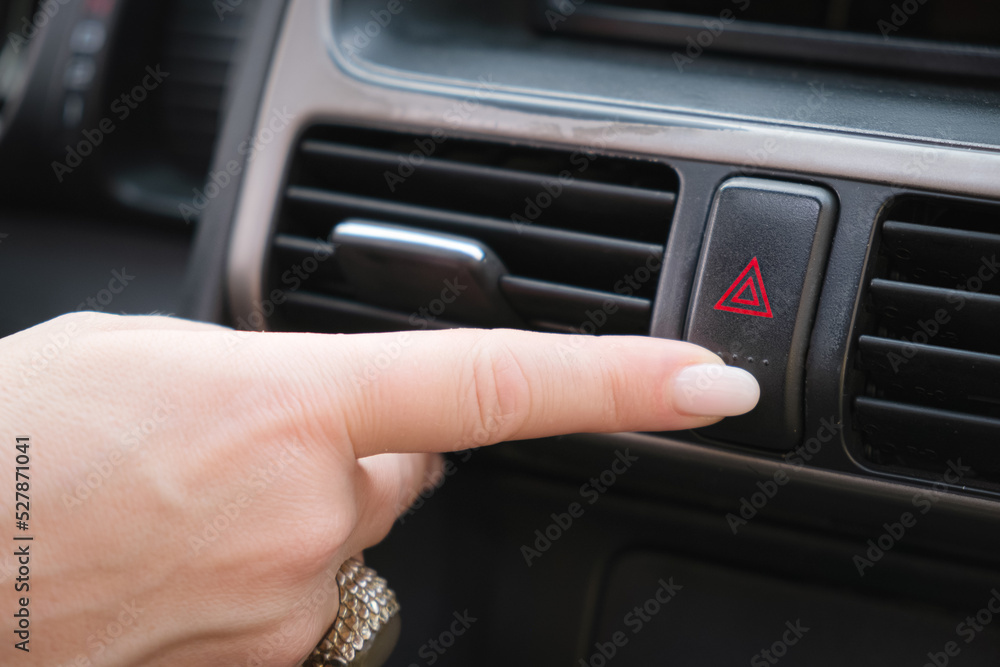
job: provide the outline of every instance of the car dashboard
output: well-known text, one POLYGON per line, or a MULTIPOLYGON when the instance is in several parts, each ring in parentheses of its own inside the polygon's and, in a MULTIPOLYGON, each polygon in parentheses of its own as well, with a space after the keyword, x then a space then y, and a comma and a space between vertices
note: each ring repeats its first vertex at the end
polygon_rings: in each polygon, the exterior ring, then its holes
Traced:
POLYGON ((469 450, 449 456, 441 484, 419 496, 368 559, 398 590, 404 632, 389 665, 904 665, 994 665, 1000 652, 1000 318, 1000 14, 990 3, 902 3, 594 0, 508 0, 483 4, 441 0, 50 1, 12 4, 7 78, 0 117, 0 167, 6 171, 0 252, 8 303, 4 335, 71 310, 173 314, 250 330, 351 333, 470 327, 510 327, 557 333, 652 336, 697 342, 759 378, 763 401, 751 413, 702 430, 675 433, 583 434, 469 450))

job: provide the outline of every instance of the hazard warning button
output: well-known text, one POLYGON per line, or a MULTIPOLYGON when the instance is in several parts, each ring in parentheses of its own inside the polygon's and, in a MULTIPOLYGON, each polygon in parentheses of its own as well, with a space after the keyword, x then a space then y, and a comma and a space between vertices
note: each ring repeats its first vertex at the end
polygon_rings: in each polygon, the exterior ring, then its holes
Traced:
POLYGON ((746 369, 757 378, 762 390, 759 404, 752 412, 701 430, 703 436, 777 450, 792 450, 802 438, 804 372, 805 358, 825 262, 836 215, 836 200, 828 190, 815 186, 750 178, 733 178, 722 185, 716 194, 706 229, 684 337, 717 353, 729 364, 746 369))

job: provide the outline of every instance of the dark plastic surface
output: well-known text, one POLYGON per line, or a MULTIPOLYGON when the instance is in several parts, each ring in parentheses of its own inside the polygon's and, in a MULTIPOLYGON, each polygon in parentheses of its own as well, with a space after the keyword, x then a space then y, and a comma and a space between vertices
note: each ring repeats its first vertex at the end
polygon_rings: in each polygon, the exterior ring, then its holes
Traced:
POLYGON ((802 438, 804 364, 807 344, 836 214, 836 203, 829 191, 818 187, 739 177, 724 183, 718 192, 709 220, 693 293, 685 339, 716 351, 727 363, 752 372, 762 388, 759 406, 745 415, 700 431, 711 437, 782 451, 792 449, 802 438))
POLYGON ((956 626, 966 615, 966 610, 945 608, 879 593, 862 596, 848 589, 728 567, 700 559, 646 551, 625 552, 609 568, 597 626, 593 636, 592 655, 613 656, 613 664, 622 667, 732 665, 748 664, 754 667, 784 664, 818 667, 884 667, 888 665, 922 665, 950 641, 961 644, 961 665, 993 666, 1000 651, 1000 628, 991 626, 973 643, 965 644, 968 636, 956 637, 956 626), (619 632, 617 645, 611 640, 619 632))
MULTIPOLYGON (((0 262, 0 336, 6 336, 68 312, 94 310, 116 314, 177 314, 182 304, 177 287, 182 280, 191 245, 189 234, 130 216, 125 220, 112 221, 69 215, 14 215, 7 213, 0 222, 3 258, 0 262)), ((48 363, 44 358, 32 359, 33 364, 48 363)))
MULTIPOLYGON (((803 470, 747 525, 734 536, 725 515, 738 510, 741 498, 774 473, 770 463, 735 457, 719 468, 705 446, 671 447, 669 457, 653 438, 596 436, 521 443, 454 456, 443 486, 421 500, 398 521, 387 541, 366 554, 367 561, 394 584, 403 608, 403 637, 388 667, 426 665, 431 654, 437 665, 578 665, 594 654, 594 642, 609 640, 603 626, 622 626, 625 613, 654 595, 664 574, 685 586, 674 601, 689 605, 681 617, 667 616, 673 601, 634 639, 637 647, 702 638, 715 639, 708 649, 717 659, 694 664, 748 664, 754 654, 780 638, 780 627, 808 610, 830 613, 829 624, 812 625, 810 633, 826 648, 831 627, 861 632, 841 635, 844 650, 879 648, 887 666, 915 664, 894 659, 939 651, 956 625, 988 603, 998 572, 967 552, 952 562, 934 555, 957 545, 943 543, 963 533, 955 514, 941 502, 861 577, 853 559, 905 511, 918 512, 909 501, 917 489, 881 489, 875 482, 803 470), (581 495, 581 487, 602 473, 625 446, 639 460, 593 503, 581 495), (528 565, 524 551, 575 501, 585 512, 546 546, 528 565), (478 621, 443 654, 431 648, 457 613, 468 613, 478 621), (680 559, 654 569, 660 562, 620 561, 636 550, 660 552, 680 559), (858 623, 873 610, 883 614, 871 628, 858 623), (709 574, 696 580, 689 572, 709 574)), ((986 549, 978 555, 995 564, 989 545, 996 541, 981 533, 964 537, 986 549)), ((980 637, 988 654, 994 649, 994 629, 980 637)), ((622 653, 628 664, 657 665, 661 660, 638 662, 622 653)), ((814 664, 798 661, 789 653, 786 664, 814 664)))

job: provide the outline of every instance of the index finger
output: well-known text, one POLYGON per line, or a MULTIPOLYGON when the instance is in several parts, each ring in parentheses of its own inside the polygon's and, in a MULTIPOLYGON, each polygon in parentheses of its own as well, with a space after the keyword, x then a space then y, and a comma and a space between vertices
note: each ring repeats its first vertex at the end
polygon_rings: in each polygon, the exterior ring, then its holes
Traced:
POLYGON ((653 338, 621 336, 591 337, 509 330, 449 330, 339 336, 276 334, 292 344, 293 368, 312 377, 310 395, 300 397, 299 404, 311 405, 330 433, 347 435, 358 457, 387 452, 445 452, 514 440, 583 432, 607 432, 698 428, 754 408, 760 391, 752 374, 726 366, 715 354, 692 344, 653 338))

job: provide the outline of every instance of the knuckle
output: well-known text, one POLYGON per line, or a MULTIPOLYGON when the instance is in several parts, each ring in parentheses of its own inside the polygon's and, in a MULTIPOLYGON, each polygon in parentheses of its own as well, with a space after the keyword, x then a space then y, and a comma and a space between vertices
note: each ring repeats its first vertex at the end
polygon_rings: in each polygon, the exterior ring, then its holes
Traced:
POLYGON ((516 356, 507 346, 497 343, 485 335, 476 345, 472 353, 471 374, 471 398, 477 409, 472 413, 473 419, 466 433, 466 441, 459 443, 460 449, 472 446, 479 446, 508 439, 519 431, 528 418, 531 404, 531 384, 516 356))
POLYGON ((604 401, 603 410, 605 415, 616 424, 627 423, 629 416, 629 385, 627 377, 615 366, 602 362, 601 369, 602 380, 601 384, 604 401))

